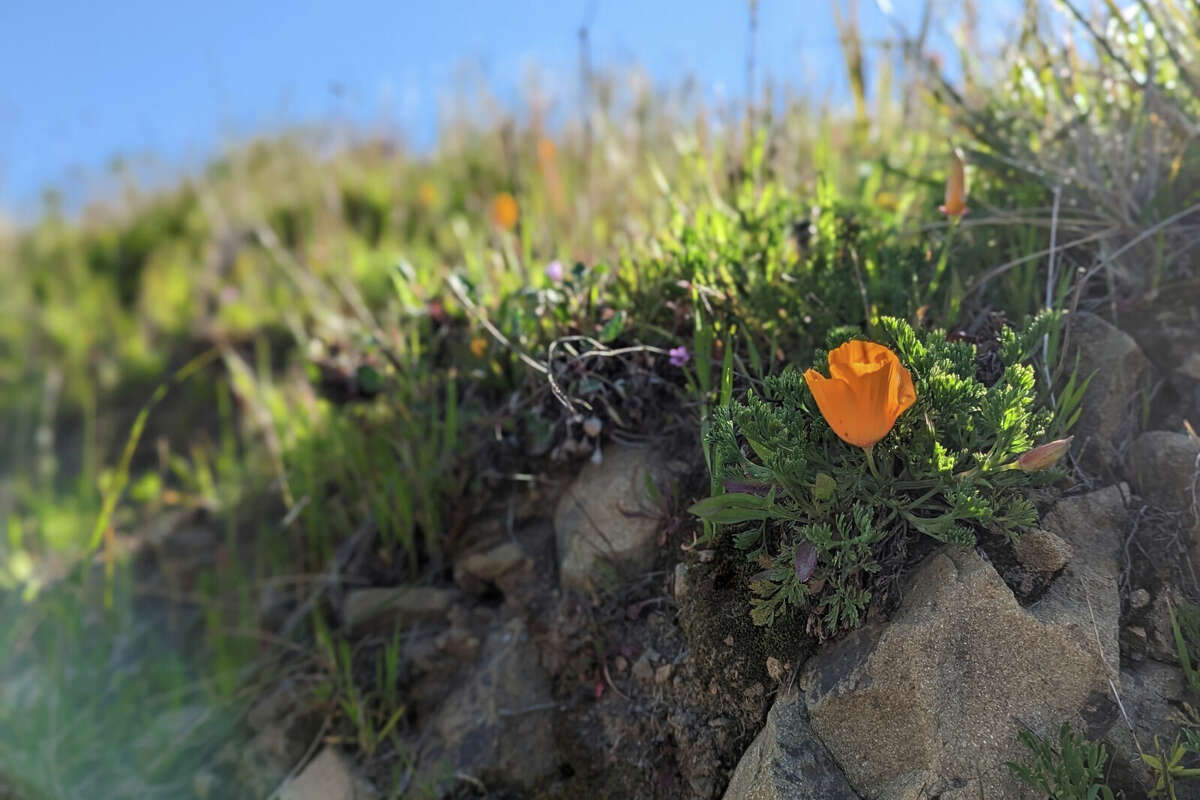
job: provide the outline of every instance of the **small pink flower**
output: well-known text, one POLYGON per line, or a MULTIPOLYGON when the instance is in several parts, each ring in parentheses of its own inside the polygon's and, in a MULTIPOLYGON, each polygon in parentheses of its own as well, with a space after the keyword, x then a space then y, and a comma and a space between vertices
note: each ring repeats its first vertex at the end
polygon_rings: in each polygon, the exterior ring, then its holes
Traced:
POLYGON ((689 361, 690 357, 689 352, 685 346, 681 346, 672 348, 668 351, 669 361, 674 367, 681 367, 689 361))
POLYGON ((563 280, 564 274, 564 268, 560 261, 554 260, 547 265, 545 269, 546 276, 553 282, 559 282, 563 280))

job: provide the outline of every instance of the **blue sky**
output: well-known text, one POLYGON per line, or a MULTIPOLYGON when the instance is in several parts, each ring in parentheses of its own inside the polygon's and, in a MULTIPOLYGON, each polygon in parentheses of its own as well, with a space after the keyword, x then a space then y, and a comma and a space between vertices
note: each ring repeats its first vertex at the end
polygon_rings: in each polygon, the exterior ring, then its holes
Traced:
MULTIPOLYGON (((149 154, 166 169, 196 164, 230 140, 293 123, 320 120, 389 121, 419 146, 435 138, 438 100, 453 88, 457 69, 473 62, 500 97, 513 97, 532 63, 572 90, 577 67, 576 33, 590 0, 426 0, 348 0, 342 3, 125 0, 111 2, 0 0, 0 161, 0 208, 23 214, 35 209, 42 190, 50 185, 73 191, 97 177, 117 154, 139 161, 149 154)), ((719 84, 732 94, 742 93, 747 41, 745 1, 705 3, 694 0, 594 0, 591 30, 593 60, 600 65, 640 64, 660 83, 673 83, 692 73, 710 95, 719 84)), ((822 0, 759 0, 759 72, 822 95, 845 83, 830 4, 822 0)), ((886 37, 892 28, 876 1, 861 0, 858 12, 867 37, 886 37)), ((892 0, 894 15, 915 28, 920 0, 892 0)))

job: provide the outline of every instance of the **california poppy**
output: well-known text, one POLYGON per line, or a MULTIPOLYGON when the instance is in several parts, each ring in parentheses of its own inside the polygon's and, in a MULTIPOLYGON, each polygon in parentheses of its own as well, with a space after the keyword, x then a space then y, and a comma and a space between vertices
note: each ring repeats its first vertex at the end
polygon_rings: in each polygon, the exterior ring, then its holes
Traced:
POLYGON ((494 196, 491 205, 491 218, 496 225, 510 231, 514 228, 518 219, 518 204, 510 192, 500 192, 494 196))
POLYGON ((968 190, 966 178, 965 165, 960 151, 956 148, 952 154, 950 173, 947 178, 944 205, 940 206, 939 210, 948 216, 962 217, 969 210, 966 204, 968 190))
POLYGON ((829 354, 829 379, 813 369, 806 370, 805 379, 823 416, 837 435, 847 443, 869 449, 892 429, 897 418, 914 403, 916 395, 911 375, 891 350, 877 343, 855 340, 841 345, 829 354))

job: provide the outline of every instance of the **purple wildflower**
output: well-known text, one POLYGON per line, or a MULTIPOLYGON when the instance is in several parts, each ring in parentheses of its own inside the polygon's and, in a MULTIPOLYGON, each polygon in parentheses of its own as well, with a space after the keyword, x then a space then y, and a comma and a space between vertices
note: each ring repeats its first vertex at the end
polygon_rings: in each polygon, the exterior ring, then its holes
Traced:
POLYGON ((689 361, 690 357, 689 352, 685 346, 678 346, 680 347, 671 348, 668 352, 670 364, 676 367, 681 367, 689 361))
POLYGON ((562 263, 558 260, 551 261, 546 267, 545 272, 546 276, 553 282, 560 282, 564 276, 564 271, 562 263))

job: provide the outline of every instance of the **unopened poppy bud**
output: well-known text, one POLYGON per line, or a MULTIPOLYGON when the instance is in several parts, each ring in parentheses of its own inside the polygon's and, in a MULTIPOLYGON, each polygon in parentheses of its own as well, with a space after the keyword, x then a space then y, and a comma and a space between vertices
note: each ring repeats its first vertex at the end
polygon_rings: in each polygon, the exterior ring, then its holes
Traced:
POLYGON ((1056 440, 1032 449, 1019 456, 1017 460, 1017 466, 1024 472, 1032 472, 1046 469, 1057 463, 1068 451, 1074 436, 1056 440))
POLYGON ((947 178, 945 197, 945 203, 938 208, 942 213, 952 217, 961 217, 969 210, 966 203, 968 193, 965 166, 961 152, 956 149, 952 154, 950 171, 947 178))

